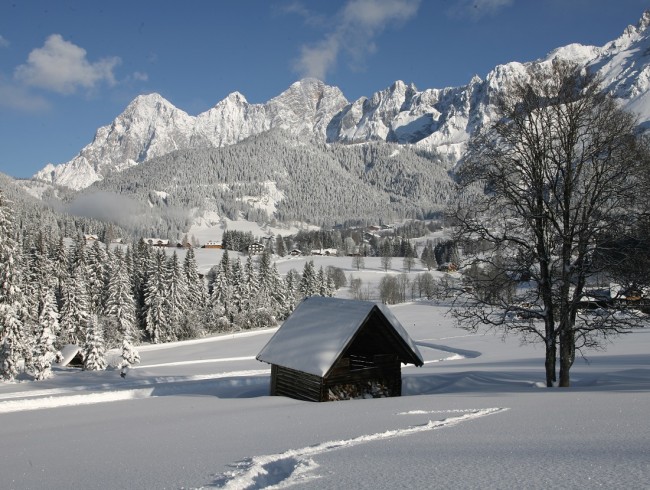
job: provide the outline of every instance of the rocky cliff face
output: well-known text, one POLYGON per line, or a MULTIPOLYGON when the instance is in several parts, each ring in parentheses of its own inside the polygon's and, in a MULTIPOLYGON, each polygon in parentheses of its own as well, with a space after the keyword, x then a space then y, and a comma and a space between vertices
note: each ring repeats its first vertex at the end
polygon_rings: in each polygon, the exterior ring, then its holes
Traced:
MULTIPOLYGON (((251 104, 238 92, 233 93, 209 110, 194 117, 175 107, 158 94, 138 96, 113 123, 98 130, 92 143, 87 146, 70 162, 55 166, 49 165, 34 176, 39 179, 78 189, 84 188, 111 172, 119 171, 147 160, 182 148, 219 147, 234 144, 248 137, 276 128, 304 137, 305 141, 325 141, 329 143, 358 143, 372 141, 383 141, 416 145, 436 150, 447 157, 451 165, 459 159, 470 136, 480 127, 490 121, 492 114, 491 102, 495 95, 506 89, 511 80, 526 76, 526 69, 532 63, 511 63, 498 66, 483 79, 475 76, 466 86, 418 91, 415 86, 398 81, 388 88, 350 103, 339 89, 313 79, 305 79, 295 83, 283 93, 263 104, 251 104)), ((619 99, 623 107, 638 114, 640 127, 650 127, 650 14, 648 10, 636 26, 629 26, 619 38, 601 47, 574 44, 554 50, 545 59, 534 62, 543 66, 555 59, 571 60, 599 73, 604 82, 603 88, 619 99)))

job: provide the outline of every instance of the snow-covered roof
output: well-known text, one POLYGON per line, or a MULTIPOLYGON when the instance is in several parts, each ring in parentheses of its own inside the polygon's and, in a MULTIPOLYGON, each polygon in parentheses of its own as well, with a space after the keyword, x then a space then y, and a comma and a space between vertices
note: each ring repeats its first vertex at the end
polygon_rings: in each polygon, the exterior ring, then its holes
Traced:
POLYGON ((67 344, 60 349, 61 356, 58 364, 61 366, 67 366, 77 355, 81 353, 81 349, 79 346, 71 344, 67 344))
POLYGON ((375 312, 383 316, 396 334, 397 347, 402 354, 399 360, 419 365, 423 364, 422 356, 404 328, 388 308, 384 305, 366 301, 359 301, 315 296, 304 299, 259 353, 257 359, 266 363, 273 364, 319 376, 325 376, 354 338, 358 330, 365 324, 367 319, 375 312))

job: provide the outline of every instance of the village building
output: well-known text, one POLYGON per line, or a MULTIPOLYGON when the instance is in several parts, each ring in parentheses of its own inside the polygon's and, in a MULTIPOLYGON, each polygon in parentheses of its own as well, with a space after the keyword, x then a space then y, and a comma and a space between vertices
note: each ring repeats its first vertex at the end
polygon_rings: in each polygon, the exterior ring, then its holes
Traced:
POLYGON ((253 242, 255 243, 251 243, 248 247, 248 251, 249 255, 259 255, 263 253, 265 249, 264 245, 258 242, 253 242))
POLYGON ((154 247, 165 247, 169 246, 169 240, 167 239, 155 238, 144 238, 145 243, 146 243, 154 247))
POLYGON ((339 251, 335 248, 320 248, 322 249, 317 249, 311 250, 311 255, 328 256, 336 256, 338 252, 339 251))
POLYGON ((423 365, 423 359, 418 349, 398 320, 385 305, 370 302, 315 296, 304 299, 260 352, 256 358, 271 365, 271 395, 276 395, 311 401, 329 401, 354 398, 389 397, 401 395, 401 364, 423 365))
POLYGON ((223 249, 222 242, 212 241, 214 240, 210 240, 206 242, 203 248, 219 249, 223 249))

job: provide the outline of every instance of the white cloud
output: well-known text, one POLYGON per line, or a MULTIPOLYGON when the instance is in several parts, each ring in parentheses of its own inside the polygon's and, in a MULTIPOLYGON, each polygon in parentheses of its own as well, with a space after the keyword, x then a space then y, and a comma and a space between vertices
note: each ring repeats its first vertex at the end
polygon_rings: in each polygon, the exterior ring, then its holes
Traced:
POLYGON ((325 16, 314 12, 306 7, 299 0, 294 0, 282 6, 281 10, 285 13, 290 14, 295 14, 303 18, 304 24, 316 27, 320 27, 326 24, 327 20, 325 16))
POLYGON ((475 20, 476 20, 487 15, 493 15, 498 11, 513 4, 514 0, 457 0, 456 4, 451 7, 448 11, 450 15, 458 17, 470 17, 475 20))
POLYGON ((302 76, 313 77, 324 80, 329 72, 334 68, 342 51, 349 56, 352 66, 358 68, 362 66, 367 56, 376 51, 375 38, 388 26, 405 22, 414 16, 419 8, 420 0, 350 0, 337 15, 334 29, 325 36, 323 40, 315 44, 301 47, 300 57, 295 61, 294 68, 302 76))
POLYGON ((116 84, 113 70, 122 61, 117 57, 105 58, 93 63, 89 62, 86 56, 86 50, 66 40, 60 34, 52 34, 47 39, 43 47, 32 50, 28 57, 27 63, 17 67, 14 74, 15 79, 28 85, 64 94, 70 94, 76 92, 78 88, 92 89, 99 83, 103 81, 111 85, 116 84))
POLYGON ((4 37, 1 34, 0 37, 0 48, 8 47, 10 44, 8 40, 4 37))

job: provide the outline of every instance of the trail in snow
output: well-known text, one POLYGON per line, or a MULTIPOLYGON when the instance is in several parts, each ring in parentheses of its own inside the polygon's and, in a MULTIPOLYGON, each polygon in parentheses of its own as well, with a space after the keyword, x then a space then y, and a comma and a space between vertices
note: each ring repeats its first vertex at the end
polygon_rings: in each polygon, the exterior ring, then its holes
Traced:
MULTIPOLYGON (((256 490, 278 486, 282 487, 298 483, 304 483, 319 476, 313 475, 313 470, 319 466, 312 458, 317 455, 366 443, 410 435, 414 434, 457 425, 461 423, 508 410, 507 408, 487 408, 485 409, 470 409, 448 410, 439 413, 450 412, 462 412, 462 415, 435 421, 430 421, 426 424, 365 435, 349 439, 334 441, 329 441, 298 449, 291 449, 278 454, 251 457, 235 464, 236 469, 218 476, 211 487, 242 490, 256 490)), ((405 415, 439 412, 426 412, 415 411, 401 413, 405 415)))
POLYGON ((251 360, 255 360, 255 356, 245 356, 241 357, 221 358, 205 359, 195 360, 153 364, 140 364, 132 366, 131 369, 155 368, 162 367, 174 366, 187 365, 199 364, 212 363, 229 362, 251 360))
MULTIPOLYGON (((234 371, 202 375, 158 377, 151 380, 137 380, 122 384, 105 384, 93 386, 77 387, 43 390, 36 392, 14 393, 0 395, 0 414, 21 411, 43 409, 77 405, 84 405, 144 398, 158 396, 167 396, 187 392, 188 384, 221 379, 269 375, 270 369, 234 371), (88 391, 97 391, 93 393, 88 391)), ((207 385, 202 391, 209 394, 210 390, 207 385)))
MULTIPOLYGON (((455 348, 444 345, 438 344, 434 344, 429 342, 425 342, 420 340, 414 342, 418 346, 431 348, 445 352, 448 352, 462 357, 459 358, 474 358, 478 357, 482 355, 482 353, 478 351, 462 349, 455 348)), ((458 359, 458 357, 453 357, 451 358, 458 359)))

